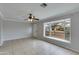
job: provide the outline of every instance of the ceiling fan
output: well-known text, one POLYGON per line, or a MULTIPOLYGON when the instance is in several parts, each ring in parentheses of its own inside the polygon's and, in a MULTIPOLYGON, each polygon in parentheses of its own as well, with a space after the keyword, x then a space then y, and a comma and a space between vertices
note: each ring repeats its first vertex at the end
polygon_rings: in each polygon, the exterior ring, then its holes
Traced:
POLYGON ((27 19, 23 19, 26 20, 29 22, 36 22, 40 20, 31 14, 33 13, 30 13, 27 19))
MULTIPOLYGON (((37 17, 32 15, 32 13, 29 13, 29 15, 27 19, 23 19, 33 23, 36 22, 40 21, 39 20, 37 17)), ((47 7, 47 4, 45 3, 43 3, 39 5, 43 8, 47 7)))

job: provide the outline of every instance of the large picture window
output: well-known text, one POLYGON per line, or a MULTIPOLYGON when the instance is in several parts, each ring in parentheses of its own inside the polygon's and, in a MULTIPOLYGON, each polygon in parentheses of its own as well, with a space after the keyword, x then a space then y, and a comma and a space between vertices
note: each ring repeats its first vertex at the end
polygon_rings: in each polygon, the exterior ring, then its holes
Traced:
POLYGON ((69 19, 71 18, 67 19, 55 21, 44 23, 44 37, 58 40, 66 42, 70 42, 71 38, 70 35, 71 37, 71 19, 69 19))

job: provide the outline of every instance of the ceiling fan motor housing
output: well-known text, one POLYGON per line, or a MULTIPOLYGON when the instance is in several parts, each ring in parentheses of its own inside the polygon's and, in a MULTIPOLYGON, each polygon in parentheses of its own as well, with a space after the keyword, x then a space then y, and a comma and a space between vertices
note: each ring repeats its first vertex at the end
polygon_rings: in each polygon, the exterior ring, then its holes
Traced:
POLYGON ((32 19, 32 14, 29 14, 29 17, 27 18, 32 19))

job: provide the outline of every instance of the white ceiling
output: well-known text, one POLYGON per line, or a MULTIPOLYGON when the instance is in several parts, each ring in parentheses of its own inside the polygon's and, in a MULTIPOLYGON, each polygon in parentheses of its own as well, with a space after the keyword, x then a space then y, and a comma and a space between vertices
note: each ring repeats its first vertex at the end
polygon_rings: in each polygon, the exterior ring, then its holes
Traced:
POLYGON ((30 12, 34 14, 32 15, 34 15, 40 19, 41 20, 42 20, 48 17, 53 16, 67 12, 71 10, 73 10, 79 8, 79 4, 70 4, 64 3, 66 4, 62 3, 64 4, 59 3, 61 4, 57 3, 48 3, 48 6, 45 8, 40 7, 40 3, 3 3, 5 4, 0 4, 0 11, 3 15, 6 21, 7 20, 18 21, 22 21, 23 22, 26 17, 27 19, 27 17, 30 12))

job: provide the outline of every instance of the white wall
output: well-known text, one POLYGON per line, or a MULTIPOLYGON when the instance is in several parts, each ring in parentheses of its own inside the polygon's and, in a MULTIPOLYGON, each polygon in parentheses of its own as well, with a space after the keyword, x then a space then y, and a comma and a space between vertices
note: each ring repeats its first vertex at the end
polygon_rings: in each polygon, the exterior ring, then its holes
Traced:
POLYGON ((32 36, 32 28, 31 24, 22 22, 17 22, 13 21, 3 20, 3 41, 16 39, 23 38, 27 38, 32 36))
POLYGON ((37 35, 35 37, 39 39, 47 41, 51 43, 53 43, 60 46, 70 49, 74 50, 75 51, 79 52, 79 12, 77 12, 73 13, 64 15, 63 14, 58 16, 49 18, 43 21, 38 24, 37 25, 37 35), (48 22, 57 20, 66 19, 67 18, 71 18, 71 43, 66 43, 59 41, 51 39, 45 38, 43 36, 43 24, 44 22, 48 22))
POLYGON ((2 24, 3 24, 2 21, 3 20, 0 13, 0 47, 3 43, 3 40, 2 42, 3 36, 2 35, 3 31, 2 24))
POLYGON ((37 24, 33 24, 32 27, 32 32, 33 34, 32 35, 34 38, 37 37, 38 33, 37 35, 37 24))
POLYGON ((2 22, 3 18, 3 15, 0 11, 0 46, 3 44, 3 40, 2 42, 3 36, 2 38, 3 28, 2 29, 3 25, 2 27, 3 22, 2 24, 3 20, 2 22))
POLYGON ((1 17, 0 19, 0 45, 1 43, 1 17))

